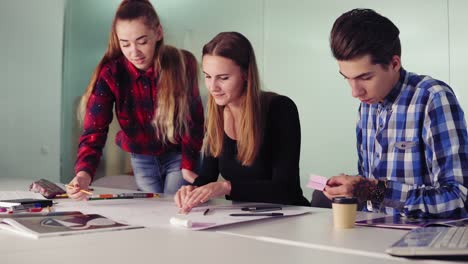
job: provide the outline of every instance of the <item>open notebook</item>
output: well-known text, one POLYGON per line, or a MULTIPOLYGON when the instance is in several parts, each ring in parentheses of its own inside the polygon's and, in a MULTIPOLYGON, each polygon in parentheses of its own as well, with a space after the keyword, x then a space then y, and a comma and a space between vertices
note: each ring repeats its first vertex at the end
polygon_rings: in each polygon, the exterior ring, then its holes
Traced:
POLYGON ((388 253, 395 256, 412 257, 463 257, 465 260, 468 259, 468 226, 448 227, 437 226, 435 227, 424 227, 415 229, 406 234, 398 241, 385 251, 388 253))

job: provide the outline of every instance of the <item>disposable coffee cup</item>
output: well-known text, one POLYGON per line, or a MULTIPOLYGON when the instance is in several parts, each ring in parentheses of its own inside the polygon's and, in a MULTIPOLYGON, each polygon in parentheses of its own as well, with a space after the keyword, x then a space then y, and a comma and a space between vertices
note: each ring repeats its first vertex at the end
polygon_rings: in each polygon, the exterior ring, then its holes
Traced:
POLYGON ((334 224, 334 228, 340 229, 353 228, 355 224, 356 215, 357 207, 357 199, 353 197, 336 197, 332 199, 332 205, 334 224))

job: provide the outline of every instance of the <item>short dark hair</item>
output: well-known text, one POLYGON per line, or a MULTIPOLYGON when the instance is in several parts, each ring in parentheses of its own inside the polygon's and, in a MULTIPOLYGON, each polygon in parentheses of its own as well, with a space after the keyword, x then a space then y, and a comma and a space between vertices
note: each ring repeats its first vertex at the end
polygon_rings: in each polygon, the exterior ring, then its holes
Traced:
POLYGON ((341 15, 335 22, 332 28, 330 36, 330 44, 333 55, 335 59, 343 61, 350 60, 367 55, 371 55, 371 62, 374 64, 388 65, 394 55, 401 56, 401 46, 399 36, 399 29, 387 18, 370 9, 354 9, 341 15))

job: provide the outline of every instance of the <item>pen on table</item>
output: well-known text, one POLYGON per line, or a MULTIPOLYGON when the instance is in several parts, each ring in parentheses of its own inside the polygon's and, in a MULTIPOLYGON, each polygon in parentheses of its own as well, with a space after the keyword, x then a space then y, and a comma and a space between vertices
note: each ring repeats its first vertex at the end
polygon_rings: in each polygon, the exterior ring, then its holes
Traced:
POLYGON ((125 196, 127 197, 119 196, 115 195, 117 194, 100 194, 98 195, 92 195, 88 197, 88 200, 98 200, 115 199, 133 199, 133 197, 125 196))
POLYGON ((241 208, 242 211, 259 212, 271 211, 282 210, 282 207, 280 206, 247 206, 249 207, 245 207, 241 208))
MULTIPOLYGON (((82 189, 80 189, 80 192, 84 193, 88 195, 93 195, 93 193, 82 189)), ((76 188, 70 185, 66 184, 65 184, 65 186, 70 189, 76 188)))
POLYGON ((54 195, 56 196, 52 198, 69 198, 68 194, 64 193, 66 194, 62 194, 54 195))
POLYGON ((121 194, 117 194, 118 197, 124 197, 141 198, 159 198, 160 196, 160 194, 156 193, 123 193, 121 194))
POLYGON ((144 198, 158 198, 161 196, 157 193, 124 193, 120 194, 103 194, 93 195, 88 197, 88 200, 94 200, 113 199, 125 199, 144 198))
POLYGON ((282 216, 285 214, 281 213, 232 213, 234 214, 230 214, 230 216, 282 216))
POLYGON ((24 210, 37 208, 41 208, 45 207, 43 206, 39 203, 33 203, 31 204, 24 204, 13 206, 12 205, 9 209, 14 211, 19 210, 24 210))
POLYGON ((203 213, 203 215, 207 215, 209 213, 210 209, 208 207, 203 213))

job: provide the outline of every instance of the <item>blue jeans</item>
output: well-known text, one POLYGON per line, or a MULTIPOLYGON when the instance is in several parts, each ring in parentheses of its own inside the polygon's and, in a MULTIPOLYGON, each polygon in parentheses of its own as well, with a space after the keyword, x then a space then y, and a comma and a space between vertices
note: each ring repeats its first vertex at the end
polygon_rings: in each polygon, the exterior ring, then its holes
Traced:
POLYGON ((183 179, 180 166, 182 156, 180 152, 169 152, 158 156, 130 153, 131 161, 132 166, 137 186, 142 191, 147 192, 171 194, 175 194, 182 185, 189 184, 183 179))

